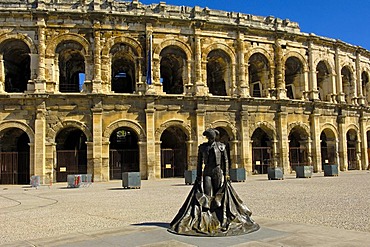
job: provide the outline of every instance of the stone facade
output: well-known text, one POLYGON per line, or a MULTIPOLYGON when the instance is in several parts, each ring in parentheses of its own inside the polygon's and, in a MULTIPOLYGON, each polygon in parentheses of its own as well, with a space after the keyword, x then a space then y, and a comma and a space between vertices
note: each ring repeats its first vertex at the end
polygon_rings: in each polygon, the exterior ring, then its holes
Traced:
POLYGON ((228 144, 232 168, 244 167, 248 173, 265 173, 266 166, 281 166, 285 172, 291 172, 296 165, 313 165, 315 172, 321 172, 323 163, 338 164, 342 172, 351 169, 368 169, 368 148, 370 137, 370 52, 362 48, 331 39, 301 32, 297 23, 272 17, 263 17, 246 14, 220 11, 197 7, 171 6, 164 3, 144 5, 136 0, 131 2, 96 0, 90 2, 65 0, 55 1, 18 1, 0 0, 0 150, 2 171, 0 183, 27 183, 30 175, 39 175, 43 183, 65 181, 67 173, 92 173, 95 181, 107 181, 118 177, 122 171, 140 171, 142 179, 148 179, 183 175, 184 170, 196 168, 197 146, 205 140, 201 133, 210 126, 221 130, 221 140, 228 144), (13 170, 9 171, 9 162, 13 162, 13 170), (151 78, 151 84, 147 84, 147 78, 151 78))

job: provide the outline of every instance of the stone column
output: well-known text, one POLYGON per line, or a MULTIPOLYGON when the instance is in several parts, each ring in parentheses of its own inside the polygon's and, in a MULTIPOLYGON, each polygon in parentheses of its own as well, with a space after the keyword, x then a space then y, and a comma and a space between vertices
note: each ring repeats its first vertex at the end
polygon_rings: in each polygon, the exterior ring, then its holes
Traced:
POLYGON ((101 38, 100 27, 100 23, 99 21, 95 21, 94 26, 94 47, 93 60, 94 62, 93 67, 94 75, 93 73, 92 88, 92 93, 101 93, 102 91, 101 70, 101 41, 100 43, 101 38))
POLYGON ((234 140, 230 141, 231 146, 230 149, 231 149, 230 156, 231 164, 229 164, 230 168, 239 168, 238 153, 238 145, 239 141, 237 140, 234 140))
POLYGON ((56 161, 57 157, 56 150, 56 143, 45 142, 45 172, 44 183, 47 184, 51 185, 54 182, 56 182, 56 161))
POLYGON ((311 131, 312 139, 312 160, 314 172, 321 172, 322 170, 321 149, 321 145, 320 134, 321 136, 320 129, 320 120, 319 122, 320 117, 320 113, 316 110, 314 110, 311 115, 310 118, 311 131))
POLYGON ((193 93, 194 92, 193 83, 191 79, 191 71, 192 65, 191 67, 191 62, 192 61, 188 60, 186 62, 186 71, 184 73, 184 78, 186 78, 185 82, 184 89, 186 95, 191 96, 193 93))
POLYGON ((42 182, 43 183, 45 184, 46 180, 45 175, 46 168, 45 170, 45 152, 46 126, 46 122, 45 117, 46 111, 45 102, 43 102, 37 107, 36 111, 35 128, 34 151, 33 173, 30 174, 33 175, 39 175, 42 182))
POLYGON ((336 75, 337 97, 337 101, 341 103, 341 102, 345 102, 345 94, 343 93, 342 80, 341 70, 340 66, 339 55, 339 47, 336 47, 335 50, 335 71, 336 75))
POLYGON ((106 181, 110 180, 110 163, 109 165, 110 157, 110 151, 109 144, 110 146, 109 138, 105 137, 103 138, 102 139, 102 156, 101 160, 102 164, 101 174, 102 174, 104 178, 103 180, 106 181))
POLYGON ((147 143, 144 141, 139 141, 138 143, 139 149, 139 153, 140 169, 140 173, 141 179, 148 179, 147 166, 148 162, 147 161, 147 143))
POLYGON ((147 160, 147 172, 148 179, 155 179, 156 177, 156 153, 155 132, 155 112, 154 103, 149 103, 148 102, 146 110, 145 108, 146 118, 146 124, 147 142, 146 140, 147 146, 147 154, 146 152, 147 160))
POLYGON ((204 69, 204 67, 202 59, 202 48, 200 35, 197 33, 201 33, 201 31, 199 30, 195 30, 195 41, 194 45, 195 63, 195 94, 199 96, 203 96, 207 94, 208 90, 206 83, 206 77, 201 73, 206 73, 206 69, 204 69))
POLYGON ((35 84, 34 92, 37 93, 44 93, 46 90, 45 68, 46 66, 45 61, 46 53, 45 32, 45 28, 46 26, 45 21, 43 18, 37 23, 38 25, 38 38, 39 42, 38 47, 38 73, 37 78, 35 84))
POLYGON ((362 170, 366 170, 369 164, 368 159, 368 149, 367 136, 366 127, 367 119, 363 116, 360 117, 360 123, 359 121, 360 127, 361 144, 361 146, 362 170))
POLYGON ((92 125, 93 132, 92 153, 93 167, 94 181, 108 181, 109 179, 109 171, 104 171, 104 173, 103 174, 102 165, 102 144, 103 146, 102 137, 103 133, 102 132, 102 113, 103 111, 101 102, 96 103, 92 109, 91 108, 92 113, 93 127, 92 125))
POLYGON ((310 91, 309 99, 312 100, 317 100, 319 99, 318 95, 317 76, 316 67, 315 69, 314 63, 313 52, 314 54, 313 47, 313 43, 311 40, 309 43, 308 53, 309 69, 309 75, 310 91))
POLYGON ((345 127, 345 116, 344 116, 340 113, 338 116, 338 130, 339 134, 338 139, 338 146, 339 166, 341 171, 345 171, 348 169, 347 152, 347 141, 345 127))
POLYGON ((252 174, 253 170, 252 161, 252 156, 250 155, 251 151, 251 140, 249 134, 249 115, 248 110, 246 107, 240 112, 241 116, 241 128, 240 132, 242 136, 241 137, 241 164, 241 168, 245 168, 247 174, 252 174))
POLYGON ((237 66, 236 64, 232 64, 231 66, 230 81, 230 96, 237 96, 238 92, 236 83, 236 66, 237 66))
POLYGON ((97 167, 95 167, 94 152, 94 143, 92 142, 85 142, 87 146, 87 174, 92 174, 93 176, 93 180, 96 181, 104 181, 100 178, 101 176, 101 165, 97 167), (96 169, 96 173, 95 171, 96 169))
POLYGON ((197 166, 197 148, 193 146, 195 142, 192 140, 190 140, 186 142, 187 150, 187 165, 186 170, 196 170, 197 166))
POLYGON ((283 52, 281 45, 278 39, 276 39, 275 42, 275 50, 274 50, 276 69, 275 67, 276 78, 275 76, 276 82, 276 95, 278 99, 285 99, 287 98, 285 84, 283 76, 284 65, 282 64, 283 52))
POLYGON ((360 105, 365 105, 365 98, 363 92, 363 88, 361 75, 360 54, 358 51, 356 54, 356 69, 357 87, 357 92, 358 102, 356 102, 360 105))
POLYGON ((279 167, 283 167, 282 168, 285 174, 291 173, 291 169, 289 159, 289 147, 288 142, 289 144, 287 129, 287 118, 288 114, 285 106, 280 106, 280 108, 277 114, 277 121, 276 126, 277 124, 278 136, 279 134, 280 138, 278 141, 279 149, 280 153, 279 154, 280 159, 279 160, 280 162, 279 167))
POLYGON ((239 32, 237 42, 238 52, 237 50, 238 64, 238 71, 239 71, 238 75, 239 79, 238 81, 239 85, 237 85, 239 95, 242 97, 248 97, 249 95, 249 86, 247 81, 246 80, 245 58, 244 34, 239 32))

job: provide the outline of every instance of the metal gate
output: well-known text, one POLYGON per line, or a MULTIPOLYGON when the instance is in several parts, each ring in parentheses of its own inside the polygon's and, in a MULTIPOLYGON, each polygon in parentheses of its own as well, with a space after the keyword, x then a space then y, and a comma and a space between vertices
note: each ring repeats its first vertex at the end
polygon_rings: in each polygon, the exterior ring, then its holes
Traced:
POLYGON ((289 150, 289 155, 290 165, 293 170, 295 170, 295 167, 298 166, 303 166, 308 164, 307 159, 307 149, 304 147, 290 147, 289 150))
POLYGON ((253 147, 252 150, 253 170, 255 172, 259 174, 267 174, 267 169, 271 164, 271 148, 269 147, 253 147))
POLYGON ((0 152, 0 184, 29 184, 30 180, 29 157, 29 152, 0 152))
POLYGON ((348 164, 348 170, 353 170, 357 169, 357 163, 358 163, 357 161, 356 148, 347 148, 348 164))
POLYGON ((78 151, 74 150, 58 150, 57 153, 57 167, 56 176, 57 182, 67 182, 67 175, 72 174, 87 174, 87 154, 86 150, 82 150, 78 151))
POLYGON ((110 154, 109 158, 110 162, 110 179, 122 179, 122 173, 125 172, 137 172, 140 170, 139 163, 139 151, 136 149, 125 149, 121 150, 110 150, 110 154))
POLYGON ((180 149, 161 149, 161 178, 178 177, 183 177, 186 165, 186 157, 184 157, 184 150, 180 149))

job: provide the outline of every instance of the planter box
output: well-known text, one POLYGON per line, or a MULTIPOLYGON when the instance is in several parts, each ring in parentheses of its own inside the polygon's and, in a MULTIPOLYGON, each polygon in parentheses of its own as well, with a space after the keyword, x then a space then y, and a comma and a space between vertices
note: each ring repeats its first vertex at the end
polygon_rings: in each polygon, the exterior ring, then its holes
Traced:
POLYGON ((141 187, 141 183, 140 172, 126 172, 122 173, 122 184, 123 188, 139 188, 141 187))
POLYGON ((230 177, 230 180, 233 182, 244 182, 246 179, 246 173, 244 168, 237 168, 233 169, 230 169, 229 173, 230 177))
POLYGON ((338 176, 339 172, 338 174, 338 165, 324 165, 324 176, 338 176))
POLYGON ((311 178, 312 176, 313 170, 313 166, 296 166, 296 178, 311 178))
POLYGON ((271 180, 281 180, 285 179, 283 177, 283 172, 281 168, 279 167, 268 167, 267 172, 268 170, 268 179, 271 180))
POLYGON ((185 184, 189 185, 194 184, 195 180, 196 180, 197 172, 196 170, 187 170, 184 172, 185 184))

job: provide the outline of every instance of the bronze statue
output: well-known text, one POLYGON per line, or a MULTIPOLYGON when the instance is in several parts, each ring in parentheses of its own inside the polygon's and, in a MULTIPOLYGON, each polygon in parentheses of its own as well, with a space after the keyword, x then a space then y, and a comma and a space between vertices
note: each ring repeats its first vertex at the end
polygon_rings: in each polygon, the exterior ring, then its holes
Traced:
POLYGON ((248 208, 241 200, 230 184, 228 170, 229 163, 226 148, 224 144, 216 141, 216 136, 220 133, 215 129, 207 129, 203 134, 209 141, 200 145, 198 150, 197 179, 190 193, 178 213, 172 221, 168 230, 173 233, 185 235, 200 236, 226 236, 239 235, 257 231, 260 227, 250 218, 251 212, 248 208), (201 184, 202 178, 203 176, 203 190, 201 184))

